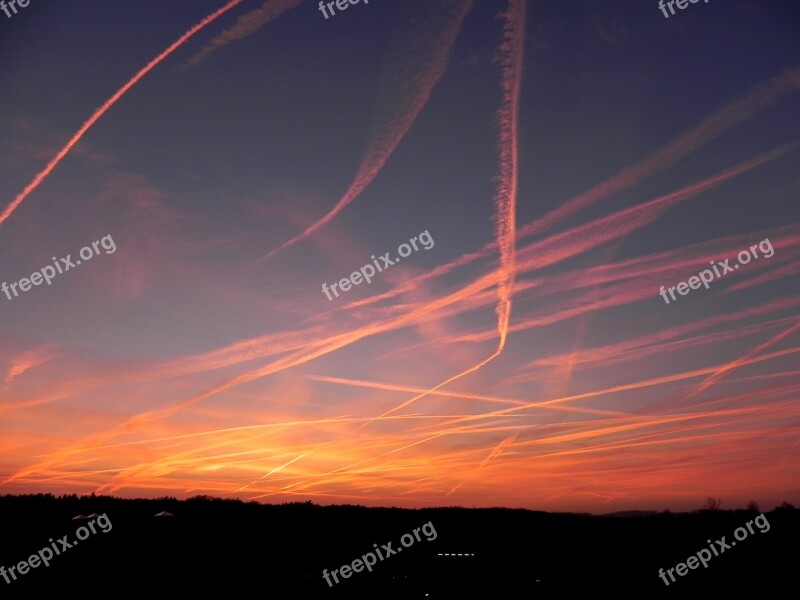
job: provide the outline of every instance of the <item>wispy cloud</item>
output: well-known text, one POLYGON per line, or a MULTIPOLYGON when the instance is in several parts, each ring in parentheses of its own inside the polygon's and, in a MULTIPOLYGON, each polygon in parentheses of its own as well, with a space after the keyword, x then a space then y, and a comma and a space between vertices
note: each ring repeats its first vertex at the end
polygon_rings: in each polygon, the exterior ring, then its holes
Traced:
POLYGON ((5 385, 11 384, 16 378, 32 368, 48 363, 58 355, 58 350, 59 346, 56 344, 47 344, 19 354, 14 358, 4 380, 5 385))
POLYGON ((228 44, 248 36, 254 33, 269 22, 280 16, 284 12, 299 5, 304 0, 268 0, 260 7, 240 16, 236 23, 231 27, 215 37, 188 61, 188 65, 196 65, 216 50, 228 44))
POLYGON ((259 259, 259 264, 309 236, 326 225, 359 196, 375 178, 404 138, 430 98, 434 88, 444 74, 449 64, 450 54, 464 19, 473 6, 472 0, 447 0, 447 11, 430 12, 433 3, 426 3, 425 8, 429 10, 423 16, 426 27, 436 31, 419 34, 412 40, 404 40, 403 48, 395 48, 396 54, 386 67, 387 76, 383 88, 380 108, 388 111, 388 115, 382 115, 357 172, 348 189, 328 213, 304 230, 259 259))

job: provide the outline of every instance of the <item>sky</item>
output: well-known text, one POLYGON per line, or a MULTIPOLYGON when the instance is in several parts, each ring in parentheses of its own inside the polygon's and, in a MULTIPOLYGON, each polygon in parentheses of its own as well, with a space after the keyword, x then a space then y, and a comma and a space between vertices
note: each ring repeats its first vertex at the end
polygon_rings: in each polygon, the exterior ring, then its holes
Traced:
POLYGON ((379 506, 503 506, 555 511, 694 510, 714 496, 730 509, 754 500, 764 509, 800 498, 800 7, 792 1, 700 1, 665 16, 655 0, 606 3, 583 0, 375 0, 324 10, 305 0, 34 1, 0 22, 0 493, 112 494, 120 497, 215 496, 272 503, 291 501, 379 506))

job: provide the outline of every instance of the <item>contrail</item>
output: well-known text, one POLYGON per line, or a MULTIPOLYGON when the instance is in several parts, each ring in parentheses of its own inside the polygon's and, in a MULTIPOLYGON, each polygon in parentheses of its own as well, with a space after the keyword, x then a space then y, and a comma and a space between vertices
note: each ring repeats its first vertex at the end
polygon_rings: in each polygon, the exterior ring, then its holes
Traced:
POLYGON ((518 118, 522 73, 526 0, 510 0, 508 9, 505 14, 504 39, 501 45, 503 104, 498 113, 500 129, 500 149, 498 187, 495 199, 496 242, 500 252, 498 300, 497 308, 499 340, 497 348, 493 354, 475 365, 451 377, 432 388, 415 396, 366 423, 362 427, 410 405, 425 396, 469 374, 477 371, 500 355, 504 348, 508 332, 511 309, 511 299, 516 267, 515 242, 515 214, 518 183, 518 118))
POLYGON ((511 307, 511 299, 516 267, 515 245, 516 241, 516 204, 518 185, 518 126, 519 104, 522 73, 526 0, 511 0, 504 29, 505 37, 501 49, 504 55, 502 64, 504 103, 498 114, 501 129, 500 138, 500 172, 498 190, 495 198, 496 212, 496 234, 500 257, 499 303, 496 310, 498 317, 498 329, 500 336, 498 353, 502 351, 507 336, 511 307))
POLYGON ((236 23, 231 27, 215 37, 201 50, 188 61, 188 65, 196 65, 216 50, 232 42, 250 35, 271 21, 278 17, 284 12, 299 5, 303 0, 267 0, 262 6, 240 16, 236 23))
POLYGON ((6 208, 0 215, 0 226, 4 223, 29 194, 33 192, 63 159, 93 125, 128 91, 153 69, 199 31, 242 2, 244 0, 232 0, 225 5, 205 18, 186 32, 177 40, 142 69, 102 105, 95 112, 79 129, 68 142, 33 180, 6 208))
POLYGON ((636 164, 623 170, 611 178, 574 197, 537 220, 526 225, 517 232, 521 238, 544 232, 558 222, 607 197, 633 187, 643 180, 666 168, 712 141, 735 126, 746 121, 755 114, 777 102, 785 95, 795 92, 800 86, 800 67, 794 67, 744 93, 710 115, 690 130, 682 134, 664 147, 654 152, 636 164))
POLYGON ((728 372, 745 364, 752 358, 768 348, 792 335, 800 329, 800 321, 791 327, 783 331, 772 338, 750 350, 742 356, 722 366, 715 372, 694 389, 691 393, 685 396, 684 400, 691 398, 710 387, 728 372))
MULTIPOLYGON (((399 71, 401 75, 408 74, 411 81, 402 81, 402 90, 411 89, 410 98, 401 100, 404 104, 401 114, 395 116, 390 122, 379 127, 349 188, 332 209, 320 219, 301 232, 260 258, 255 264, 259 264, 314 233, 328 223, 359 196, 374 179, 410 129, 413 123, 427 103, 435 86, 444 74, 449 62, 449 56, 464 18, 474 5, 472 0, 459 0, 455 5, 454 14, 444 29, 432 40, 414 44, 416 48, 422 47, 424 56, 412 61, 407 59, 397 68, 391 67, 390 72, 399 71), (417 70, 412 74, 406 73, 412 69, 417 70)), ((388 101, 397 102, 397 93, 394 89, 388 101)))
MULTIPOLYGON (((663 147, 604 181, 573 197, 543 216, 520 227, 516 234, 517 239, 528 237, 548 230, 557 223, 594 204, 624 190, 631 188, 706 145, 736 126, 745 122, 758 113, 776 103, 784 97, 800 89, 800 67, 793 67, 753 88, 719 108, 689 130, 683 133, 663 147)), ((448 264, 442 265, 393 290, 352 303, 347 306, 355 308, 391 298, 419 283, 433 279, 489 255, 496 247, 498 241, 492 240, 476 251, 462 256, 448 264)))
MULTIPOLYGON (((477 468, 472 469, 473 472, 478 471, 484 467, 489 462, 500 455, 507 446, 512 445, 519 434, 515 432, 515 434, 506 438, 499 443, 480 464, 477 468)), ((446 496, 449 496, 464 485, 468 479, 464 479, 447 493, 446 496)))

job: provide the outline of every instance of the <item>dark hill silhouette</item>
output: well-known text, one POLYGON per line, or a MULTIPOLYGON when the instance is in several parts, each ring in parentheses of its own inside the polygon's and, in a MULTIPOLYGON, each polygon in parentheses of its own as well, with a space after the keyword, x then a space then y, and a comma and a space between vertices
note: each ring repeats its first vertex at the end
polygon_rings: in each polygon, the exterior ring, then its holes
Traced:
POLYGON ((172 498, 127 500, 104 496, 1 496, 0 564, 8 568, 65 535, 74 540, 76 529, 87 520, 72 520, 78 515, 106 514, 113 527, 108 533, 98 532, 50 561, 50 567, 40 566, 8 584, 0 577, 2 598, 32 598, 48 591, 86 598, 141 597, 168 598, 246 592, 267 598, 473 599, 593 597, 607 591, 616 598, 689 598, 707 594, 731 594, 735 597, 779 597, 777 590, 793 588, 800 526, 800 512, 788 506, 764 513, 771 527, 765 534, 757 530, 736 546, 666 587, 657 570, 672 568, 723 535, 731 542, 734 530, 759 514, 752 510, 702 510, 691 513, 650 513, 636 511, 600 516, 504 509, 437 508, 413 510, 345 505, 320 507, 309 502, 272 505, 199 497, 181 501, 172 498), (388 542, 398 548, 401 536, 430 521, 437 535, 431 542, 423 536, 401 552, 377 563, 372 572, 359 572, 329 588, 322 576, 323 569, 331 571, 388 542))

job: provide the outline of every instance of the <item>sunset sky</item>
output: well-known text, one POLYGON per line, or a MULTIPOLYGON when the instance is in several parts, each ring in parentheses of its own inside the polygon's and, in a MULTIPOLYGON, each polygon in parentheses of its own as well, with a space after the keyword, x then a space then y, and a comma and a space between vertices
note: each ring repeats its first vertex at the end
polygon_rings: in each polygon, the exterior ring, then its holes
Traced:
POLYGON ((325 17, 312 0, 34 1, 9 18, 0 12, 0 280, 19 292, 0 293, 0 493, 92 493, 131 497, 208 495, 266 502, 304 501, 399 506, 505 506, 558 511, 692 510, 714 495, 729 509, 755 499, 763 509, 800 500, 800 10, 795 0, 697 2, 665 19, 656 0, 370 0, 325 17), (329 301, 323 290, 427 231, 431 242, 329 301), (105 238, 92 257, 24 292, 19 281, 89 246, 105 238), (660 293, 714 266, 721 276, 666 303, 660 293), (759 259, 738 259, 755 246, 759 259))

